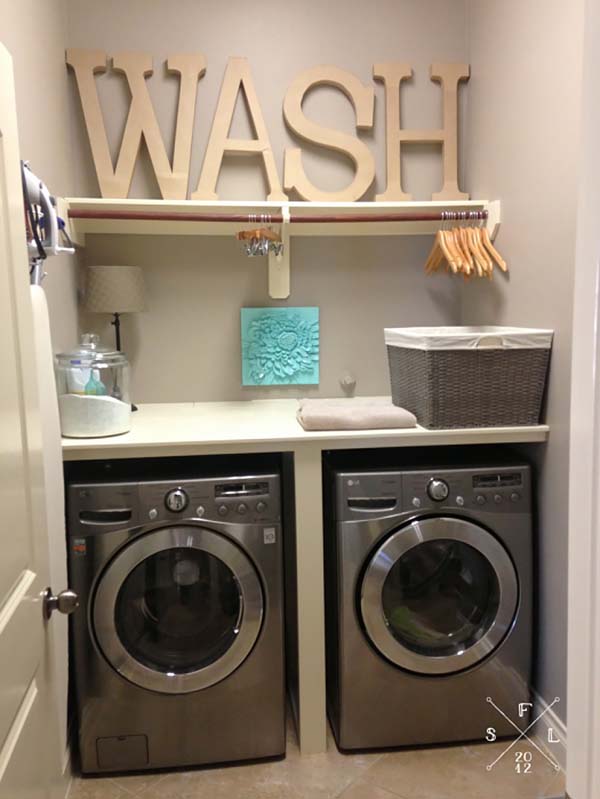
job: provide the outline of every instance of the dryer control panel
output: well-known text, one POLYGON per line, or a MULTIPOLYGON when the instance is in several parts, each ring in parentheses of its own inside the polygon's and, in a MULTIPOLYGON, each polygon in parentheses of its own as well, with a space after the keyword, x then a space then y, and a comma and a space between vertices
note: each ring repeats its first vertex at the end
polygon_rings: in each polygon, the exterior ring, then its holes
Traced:
POLYGON ((403 509, 408 510, 472 509, 485 510, 492 512, 528 512, 531 506, 530 499, 530 483, 529 466, 520 466, 495 469, 465 469, 434 471, 424 470, 403 473, 403 509))
POLYGON ((341 472, 336 473, 336 517, 341 520, 360 520, 371 517, 410 512, 459 512, 463 510, 494 513, 528 513, 531 509, 531 475, 529 466, 520 464, 495 468, 420 469, 403 471, 341 472))

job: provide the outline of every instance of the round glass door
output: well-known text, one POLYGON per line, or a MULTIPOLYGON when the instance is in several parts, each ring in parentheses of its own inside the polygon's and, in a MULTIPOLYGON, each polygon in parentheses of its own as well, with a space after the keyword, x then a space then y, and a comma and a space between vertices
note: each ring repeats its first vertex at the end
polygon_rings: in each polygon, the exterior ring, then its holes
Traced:
POLYGON ((242 608, 242 598, 240 588, 234 573, 219 559, 205 551, 182 548, 174 548, 160 552, 145 559, 127 576, 117 596, 115 615, 116 631, 125 648, 139 661, 150 668, 160 671, 185 673, 203 668, 217 661, 230 649, 238 634, 242 608))
POLYGON ((259 578, 249 559, 234 543, 214 532, 194 527, 177 527, 159 530, 136 539, 121 552, 109 566, 99 584, 94 603, 94 625, 99 644, 108 660, 119 673, 140 686, 167 693, 185 693, 205 688, 225 678, 240 665, 250 652, 259 634, 263 612, 263 598, 259 578))
POLYGON ((481 527, 459 519, 437 518, 414 522, 392 534, 378 549, 367 567, 361 589, 361 610, 367 634, 378 650, 398 666, 424 674, 447 674, 470 667, 488 656, 501 642, 512 625, 518 606, 518 584, 516 572, 508 554, 495 538, 481 527))

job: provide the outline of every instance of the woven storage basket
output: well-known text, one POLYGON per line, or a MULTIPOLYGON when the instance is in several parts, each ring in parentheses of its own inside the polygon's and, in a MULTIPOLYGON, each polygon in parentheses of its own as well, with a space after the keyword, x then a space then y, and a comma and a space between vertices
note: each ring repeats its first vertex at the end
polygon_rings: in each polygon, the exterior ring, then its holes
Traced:
POLYGON ((499 426, 518 426, 539 424, 552 341, 552 331, 509 328, 406 328, 386 329, 385 333, 389 362, 393 403, 415 413, 420 425, 432 429, 499 426))

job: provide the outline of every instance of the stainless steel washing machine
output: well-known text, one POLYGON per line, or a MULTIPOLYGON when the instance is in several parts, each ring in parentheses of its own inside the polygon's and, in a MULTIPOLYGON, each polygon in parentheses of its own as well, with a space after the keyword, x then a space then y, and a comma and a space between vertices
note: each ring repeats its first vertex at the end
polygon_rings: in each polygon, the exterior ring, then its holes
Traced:
POLYGON ((508 719, 524 728, 529 717, 532 661, 532 539, 531 476, 529 466, 517 462, 499 467, 346 471, 334 470, 329 477, 332 498, 326 522, 326 568, 328 711, 339 747, 347 750, 480 740, 516 734, 508 719))
POLYGON ((75 682, 82 772, 105 772, 193 765, 277 756, 285 753, 285 710, 280 477, 272 472, 198 479, 76 483, 68 485, 68 539, 71 583, 82 601, 72 620, 72 673, 75 682))

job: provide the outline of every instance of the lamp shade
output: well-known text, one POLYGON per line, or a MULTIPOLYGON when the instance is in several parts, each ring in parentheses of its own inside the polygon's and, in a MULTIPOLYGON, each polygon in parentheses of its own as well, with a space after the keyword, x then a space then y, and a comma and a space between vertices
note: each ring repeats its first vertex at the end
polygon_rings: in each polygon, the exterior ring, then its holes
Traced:
POLYGON ((85 306, 86 310, 99 313, 121 313, 136 312, 144 310, 146 306, 143 273, 141 268, 136 266, 114 266, 88 266, 86 283, 85 306))

